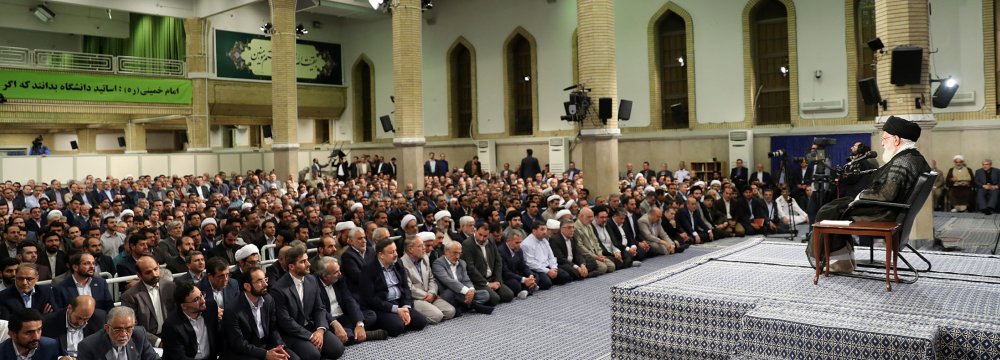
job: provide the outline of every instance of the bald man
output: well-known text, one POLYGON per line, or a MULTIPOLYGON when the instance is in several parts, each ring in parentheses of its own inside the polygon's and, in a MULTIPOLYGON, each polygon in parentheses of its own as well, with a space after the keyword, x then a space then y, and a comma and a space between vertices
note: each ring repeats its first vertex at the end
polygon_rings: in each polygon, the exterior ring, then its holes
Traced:
POLYGON ((148 341, 155 347, 161 347, 160 340, 161 329, 166 319, 176 308, 173 298, 173 293, 176 286, 168 276, 161 277, 158 263, 150 256, 143 256, 136 262, 139 273, 140 283, 131 287, 121 297, 122 305, 132 308, 135 313, 136 324, 146 328, 148 341))
POLYGON ((74 298, 67 304, 67 308, 63 311, 56 311, 45 316, 43 321, 42 336, 52 338, 58 341, 60 349, 70 355, 75 357, 78 352, 78 344, 86 337, 101 330, 105 321, 106 311, 96 308, 96 302, 94 298, 88 295, 81 295, 74 298))

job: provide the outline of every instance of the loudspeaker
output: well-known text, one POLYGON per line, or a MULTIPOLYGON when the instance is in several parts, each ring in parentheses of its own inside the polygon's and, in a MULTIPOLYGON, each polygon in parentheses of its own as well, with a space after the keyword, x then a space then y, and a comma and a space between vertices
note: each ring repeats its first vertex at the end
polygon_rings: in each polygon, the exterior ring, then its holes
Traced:
POLYGON ((389 115, 384 115, 379 118, 379 119, 384 132, 394 132, 394 128, 392 124, 391 119, 389 115))
POLYGON ((922 72, 922 48, 914 46, 901 45, 896 47, 892 51, 891 74, 891 83, 897 85, 920 84, 922 72))
POLYGON ((873 78, 866 78, 858 81, 859 88, 864 104, 869 105, 877 104, 881 102, 881 98, 879 89, 877 85, 877 81, 873 78))
POLYGON ((632 100, 620 100, 620 103, 618 111, 618 119, 624 121, 630 120, 630 116, 632 107, 632 100))
POLYGON ((612 99, 609 97, 600 97, 599 100, 599 119, 606 120, 612 118, 612 99))
POLYGON ((262 130, 264 139, 265 138, 272 138, 272 126, 270 125, 263 125, 262 130))
POLYGON ((70 141, 70 143, 71 149, 76 150, 78 150, 79 149, 78 144, 78 142, 74 140, 75 141, 70 141))
POLYGON ((125 137, 118 137, 117 140, 120 147, 125 147, 126 145, 125 137))

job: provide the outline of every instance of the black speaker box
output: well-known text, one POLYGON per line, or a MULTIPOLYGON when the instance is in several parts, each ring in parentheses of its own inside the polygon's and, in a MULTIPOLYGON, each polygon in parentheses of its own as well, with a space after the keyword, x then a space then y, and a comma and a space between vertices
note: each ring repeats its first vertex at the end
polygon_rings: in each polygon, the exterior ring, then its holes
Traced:
POLYGON ((76 150, 78 150, 79 149, 78 142, 74 140, 75 141, 70 141, 70 143, 71 149, 76 150))
POLYGON ((630 116, 632 108, 632 101, 622 99, 620 103, 618 111, 618 119, 624 121, 630 120, 630 116))
POLYGON ((877 104, 881 102, 881 98, 879 89, 876 82, 875 78, 866 78, 858 81, 859 90, 863 100, 864 104, 869 105, 877 104))
POLYGON ((394 132, 394 128, 392 124, 391 119, 389 115, 384 115, 379 118, 379 119, 384 132, 394 132))
POLYGON ((920 84, 922 72, 922 55, 923 49, 915 46, 902 45, 895 47, 892 51, 891 74, 891 83, 897 85, 920 84))
POLYGON ((599 98, 599 118, 603 120, 612 118, 612 99, 608 97, 599 98))
POLYGON ((125 137, 118 137, 117 140, 120 147, 125 147, 126 145, 125 137))
POLYGON ((264 139, 265 138, 272 138, 272 126, 270 125, 263 125, 262 130, 264 139))

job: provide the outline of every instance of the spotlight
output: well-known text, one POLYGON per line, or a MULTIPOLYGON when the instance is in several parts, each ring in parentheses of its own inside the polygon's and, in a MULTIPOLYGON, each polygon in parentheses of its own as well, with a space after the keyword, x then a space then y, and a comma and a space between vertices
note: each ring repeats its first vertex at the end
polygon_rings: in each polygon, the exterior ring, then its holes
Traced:
POLYGON ((373 9, 377 11, 382 11, 388 8, 389 2, 385 0, 369 0, 369 2, 373 9))
POLYGON ((0 94, 0 104, 8 102, 7 101, 7 100, 3 94, 0 94))
POLYGON ((33 14, 42 22, 49 22, 53 21, 56 15, 52 10, 48 8, 44 5, 39 5, 32 9, 33 14))
POLYGON ((884 53, 884 48, 885 48, 884 44, 881 40, 881 39, 877 37, 867 42, 868 47, 873 51, 878 51, 882 53, 884 53))
POLYGON ((939 82, 940 84, 934 92, 932 96, 932 103, 935 108, 944 108, 948 107, 952 99, 957 92, 959 85, 957 81, 950 77, 942 80, 932 80, 932 82, 939 82))
POLYGON ((681 67, 685 67, 685 62, 684 57, 678 57, 677 60, 679 63, 681 67))
POLYGON ((779 70, 783 77, 784 77, 788 76, 790 69, 789 70, 788 66, 781 66, 779 70))
POLYGON ((107 11, 106 12, 109 20, 113 20, 112 15, 111 9, 109 8, 105 10, 107 11))
POLYGON ((528 77, 527 75, 523 77, 524 82, 530 82, 531 79, 529 75, 528 77))
POLYGON ((302 36, 308 34, 309 32, 302 24, 298 24, 296 28, 295 29, 296 36, 302 36))
POLYGON ((273 32, 273 27, 272 23, 268 22, 267 22, 262 25, 261 24, 260 30, 266 34, 272 34, 273 32))
POLYGON ((421 9, 424 11, 433 9, 434 5, 432 1, 430 0, 422 0, 421 3, 421 9))

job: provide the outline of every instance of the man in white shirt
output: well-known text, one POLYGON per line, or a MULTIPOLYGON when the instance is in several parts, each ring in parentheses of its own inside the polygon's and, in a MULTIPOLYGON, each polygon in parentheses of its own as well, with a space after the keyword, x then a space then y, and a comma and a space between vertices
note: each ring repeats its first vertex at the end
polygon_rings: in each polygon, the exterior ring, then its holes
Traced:
POLYGON ((78 345, 85 337, 100 331, 105 319, 106 313, 102 310, 96 308, 96 302, 93 297, 86 295, 81 295, 72 300, 64 311, 57 311, 46 315, 43 321, 42 336, 56 339, 59 343, 61 350, 72 356, 76 356, 78 352, 78 345))
POLYGON ((557 259, 554 255, 547 238, 548 233, 547 229, 549 224, 558 229, 559 225, 559 221, 554 219, 550 219, 545 223, 538 222, 532 224, 531 234, 528 235, 521 244, 521 250, 524 255, 525 261, 530 270, 534 272, 540 288, 544 290, 550 288, 553 284, 560 285, 572 281, 572 276, 565 270, 559 268, 557 259))

